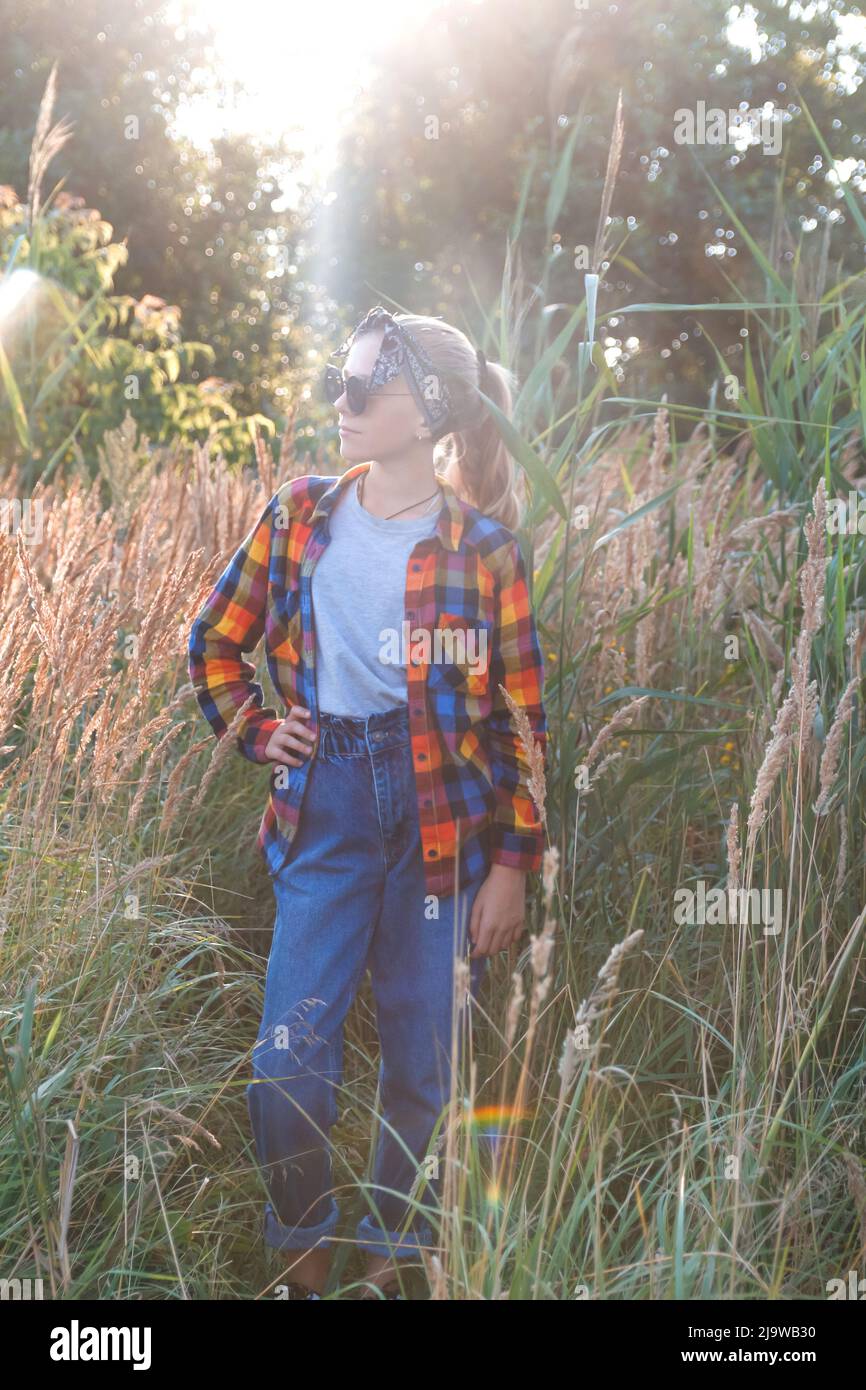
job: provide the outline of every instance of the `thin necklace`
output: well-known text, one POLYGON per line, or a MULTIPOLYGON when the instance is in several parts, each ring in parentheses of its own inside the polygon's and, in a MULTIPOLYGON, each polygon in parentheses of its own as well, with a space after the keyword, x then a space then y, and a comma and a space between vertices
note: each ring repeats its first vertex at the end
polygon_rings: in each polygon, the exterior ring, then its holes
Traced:
MULTIPOLYGON (((356 485, 356 493, 359 503, 363 506, 363 490, 366 473, 366 469, 359 479, 356 485)), ((416 506, 420 506, 421 502, 410 504, 402 509, 381 519, 388 520, 416 506)), ((438 496, 440 492, 438 484, 436 491, 426 499, 421 499, 421 501, 430 501, 438 496)))

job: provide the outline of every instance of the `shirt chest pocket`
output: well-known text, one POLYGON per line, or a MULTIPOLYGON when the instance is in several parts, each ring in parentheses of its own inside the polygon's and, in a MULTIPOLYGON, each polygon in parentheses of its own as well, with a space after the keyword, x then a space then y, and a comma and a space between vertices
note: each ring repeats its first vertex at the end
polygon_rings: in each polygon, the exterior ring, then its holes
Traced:
POLYGON ((442 610, 438 614, 432 636, 427 682, 432 692, 453 693, 475 698, 486 695, 489 687, 489 670, 492 653, 492 624, 482 619, 442 610))
POLYGON ((294 667, 300 665, 302 657, 302 620, 299 590, 287 591, 272 590, 269 606, 268 621, 268 643, 272 657, 277 660, 287 662, 294 667))

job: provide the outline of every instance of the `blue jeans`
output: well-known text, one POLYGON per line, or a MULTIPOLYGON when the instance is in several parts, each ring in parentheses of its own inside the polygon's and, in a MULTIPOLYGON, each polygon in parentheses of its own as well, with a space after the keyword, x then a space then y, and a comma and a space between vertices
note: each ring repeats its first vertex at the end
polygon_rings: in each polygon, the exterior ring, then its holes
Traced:
POLYGON ((264 1237, 267 1244, 286 1251, 331 1245, 340 1214, 332 1189, 332 1164, 328 1133, 338 1114, 337 1095, 342 1079, 343 1024, 366 968, 370 969, 380 1047, 379 1085, 381 1121, 371 1183, 365 1187, 370 1208, 357 1227, 357 1244, 371 1254, 408 1258, 433 1240, 430 1222, 407 1201, 421 1170, 428 1188, 414 1199, 426 1205, 442 1184, 434 1163, 424 1164, 428 1144, 450 1091, 453 1016, 457 1058, 462 1057, 471 1009, 487 965, 485 956, 470 961, 470 994, 462 1010, 454 1010, 453 957, 468 958, 468 917, 483 876, 450 896, 427 899, 406 704, 352 719, 321 712, 319 746, 309 773, 301 819, 286 864, 273 880, 277 911, 266 977, 263 1016, 253 1055, 253 1079, 246 1091, 258 1158, 268 1184, 264 1237))

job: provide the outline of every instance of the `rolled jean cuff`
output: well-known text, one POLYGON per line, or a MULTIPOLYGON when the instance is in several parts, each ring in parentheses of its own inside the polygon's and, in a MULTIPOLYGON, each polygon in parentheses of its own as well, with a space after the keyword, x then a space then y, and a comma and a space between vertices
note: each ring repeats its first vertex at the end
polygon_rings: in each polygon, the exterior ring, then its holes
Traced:
POLYGON ((420 1234, 410 1229, 401 1236, 396 1232, 385 1231, 374 1223, 368 1214, 360 1221, 356 1231, 356 1245, 367 1253, 385 1257, 408 1258, 418 1255, 420 1249, 424 1248, 432 1251, 435 1245, 431 1228, 422 1228, 420 1234))
POLYGON ((339 1210, 333 1197, 329 1214, 323 1221, 313 1226, 299 1226, 289 1227, 280 1222, 271 1204, 266 1202, 264 1224, 264 1239, 266 1244, 276 1249, 289 1250, 307 1250, 317 1246, 321 1248, 330 1245, 330 1237, 334 1234, 339 1218, 339 1210))

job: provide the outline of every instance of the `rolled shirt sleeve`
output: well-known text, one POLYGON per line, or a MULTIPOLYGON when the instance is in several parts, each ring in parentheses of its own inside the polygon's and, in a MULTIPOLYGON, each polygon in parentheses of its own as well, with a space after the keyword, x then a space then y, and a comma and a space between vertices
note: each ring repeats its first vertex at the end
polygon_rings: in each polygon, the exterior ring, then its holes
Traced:
POLYGON ((544 666, 522 556, 516 539, 508 548, 498 576, 496 619, 490 675, 493 707, 486 721, 487 738, 496 795, 492 842, 492 862, 531 872, 541 867, 544 847, 544 825, 529 789, 531 766, 522 742, 512 727, 511 712, 499 686, 503 686, 515 702, 525 710, 534 740, 544 756, 547 744, 547 721, 543 704, 544 666))
POLYGON ((263 636, 266 615, 273 504, 273 497, 215 584, 191 630, 188 646, 188 670, 200 707, 219 740, 224 736, 243 705, 252 697, 254 702, 235 727, 238 749, 250 762, 267 763, 265 748, 281 722, 273 708, 263 708, 263 691, 255 679, 255 666, 243 659, 243 653, 252 652, 263 636))

